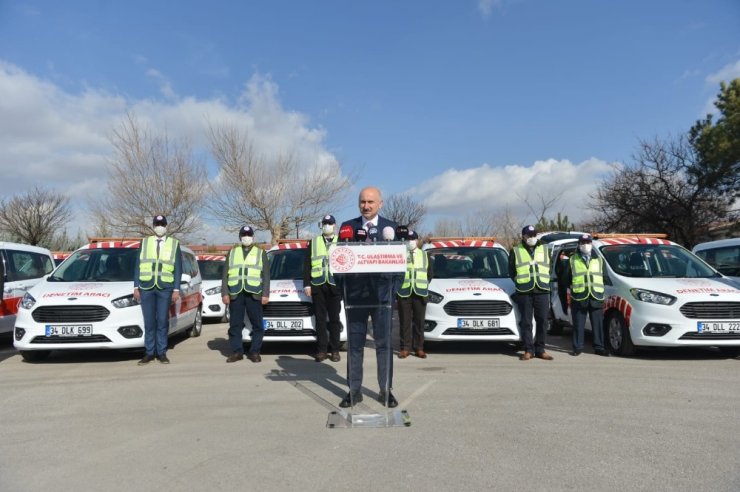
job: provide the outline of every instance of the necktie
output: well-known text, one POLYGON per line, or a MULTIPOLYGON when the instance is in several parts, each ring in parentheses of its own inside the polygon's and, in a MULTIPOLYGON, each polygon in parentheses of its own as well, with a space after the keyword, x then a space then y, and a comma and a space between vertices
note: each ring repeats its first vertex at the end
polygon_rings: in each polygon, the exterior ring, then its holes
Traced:
POLYGON ((162 240, 161 239, 157 239, 156 250, 156 254, 158 259, 159 257, 160 249, 160 245, 162 240))

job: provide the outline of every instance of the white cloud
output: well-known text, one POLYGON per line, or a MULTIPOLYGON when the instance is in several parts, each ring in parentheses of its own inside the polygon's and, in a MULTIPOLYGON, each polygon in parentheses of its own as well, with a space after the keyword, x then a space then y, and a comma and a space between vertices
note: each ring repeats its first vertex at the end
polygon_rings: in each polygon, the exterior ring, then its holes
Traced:
POLYGON ((724 82, 728 83, 736 78, 740 77, 740 60, 728 64, 723 67, 717 72, 708 75, 705 80, 709 84, 718 86, 720 82, 724 82))
POLYGON ((551 209, 551 213, 564 212, 573 223, 583 219, 588 215, 586 208, 590 195, 595 191, 600 181, 612 171, 614 163, 592 158, 577 164, 564 160, 549 159, 534 162, 531 166, 511 165, 495 167, 485 164, 478 167, 459 170, 451 169, 439 175, 430 178, 408 191, 425 202, 431 214, 463 216, 471 211, 478 210, 502 211, 508 207, 515 216, 535 221, 523 200, 527 199, 536 210, 541 198, 548 200, 556 197, 562 193, 562 197, 551 209))
POLYGON ((488 18, 492 13, 494 8, 500 6, 504 0, 478 0, 478 9, 484 18, 488 18))
POLYGON ((189 140, 196 151, 203 152, 207 147, 206 137, 208 124, 235 123, 248 131, 258 152, 268 155, 289 151, 301 161, 337 164, 337 158, 324 147, 325 130, 311 126, 307 116, 284 108, 278 98, 278 86, 267 77, 257 74, 250 78, 235 105, 223 98, 198 99, 178 97, 165 77, 153 68, 146 73, 159 82, 165 99, 130 100, 120 95, 90 88, 79 94, 70 93, 51 82, 35 76, 12 64, 0 60, 0 142, 0 175, 3 181, 0 198, 5 198, 39 185, 69 194, 78 213, 71 230, 84 229, 86 199, 104 192, 107 173, 107 163, 113 153, 109 137, 128 111, 134 113, 140 121, 156 132, 166 130, 170 137, 189 140))

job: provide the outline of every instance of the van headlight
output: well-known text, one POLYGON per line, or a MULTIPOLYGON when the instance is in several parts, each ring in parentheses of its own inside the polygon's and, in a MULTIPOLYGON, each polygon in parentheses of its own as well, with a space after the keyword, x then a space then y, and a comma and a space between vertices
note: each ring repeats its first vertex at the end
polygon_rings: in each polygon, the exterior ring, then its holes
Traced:
POLYGON ((204 291, 206 295, 211 295, 220 294, 221 292, 221 286, 217 286, 208 289, 204 291))
POLYGON ((137 301, 133 295, 134 294, 131 294, 112 300, 111 303, 114 307, 119 308, 124 308, 129 307, 136 306, 140 304, 138 300, 137 301))
POLYGON ((653 291, 635 288, 630 290, 630 291, 634 298, 641 301, 646 302, 664 305, 671 305, 675 302, 677 298, 669 295, 653 291))
POLYGON ((442 302, 444 298, 443 296, 435 292, 429 290, 428 295, 428 301, 435 304, 438 304, 442 302))
POLYGON ((36 300, 31 294, 27 292, 22 299, 20 303, 20 307, 24 309, 29 310, 35 305, 36 301, 36 300))

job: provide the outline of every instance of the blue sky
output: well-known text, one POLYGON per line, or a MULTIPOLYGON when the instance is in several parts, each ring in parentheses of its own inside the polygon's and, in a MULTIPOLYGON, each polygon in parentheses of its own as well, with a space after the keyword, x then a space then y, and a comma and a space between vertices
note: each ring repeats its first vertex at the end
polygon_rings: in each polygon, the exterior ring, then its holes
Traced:
POLYGON ((638 140, 680 134, 711 109, 721 81, 740 77, 740 4, 737 0, 673 1, 498 0, 414 1, 137 1, 4 1, 0 2, 0 170, 4 177, 0 195, 6 197, 37 183, 70 193, 80 211, 76 222, 84 223, 82 197, 98 193, 105 177, 104 162, 111 152, 106 138, 127 109, 145 117, 150 123, 203 144, 204 118, 242 118, 254 125, 254 136, 266 146, 291 146, 311 155, 334 159, 360 172, 357 189, 348 191, 346 206, 330 211, 343 218, 356 215, 356 195, 360 185, 377 184, 386 194, 408 192, 429 205, 428 231, 438 217, 459 217, 476 211, 509 208, 523 223, 534 219, 522 203, 524 197, 570 190, 555 207, 578 220, 588 195, 613 163, 628 162, 638 140))

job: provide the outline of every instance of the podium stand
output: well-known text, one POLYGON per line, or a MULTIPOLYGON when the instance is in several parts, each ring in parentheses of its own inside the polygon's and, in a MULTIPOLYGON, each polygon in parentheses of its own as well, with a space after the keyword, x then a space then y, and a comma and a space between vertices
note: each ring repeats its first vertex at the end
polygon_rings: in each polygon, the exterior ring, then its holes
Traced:
MULTIPOLYGON (((329 268, 343 290, 344 302, 348 322, 347 351, 347 379, 349 387, 354 367, 358 362, 353 360, 353 343, 360 343, 353 339, 350 329, 351 320, 363 319, 367 323, 367 318, 372 312, 373 324, 373 337, 382 332, 387 340, 386 356, 378 361, 378 377, 385 382, 385 387, 380 387, 381 395, 385 395, 386 402, 381 403, 367 394, 363 394, 363 402, 352 402, 349 408, 330 412, 327 421, 328 428, 387 427, 410 426, 411 420, 406 410, 386 408, 392 374, 392 316, 394 280, 402 277, 406 270, 406 245, 401 242, 382 241, 384 242, 342 243, 332 245, 329 250, 329 268), (383 411, 378 411, 373 408, 384 404, 383 411), (375 319, 380 319, 381 323, 376 327, 375 319)), ((364 350, 365 339, 360 350, 364 350)))

